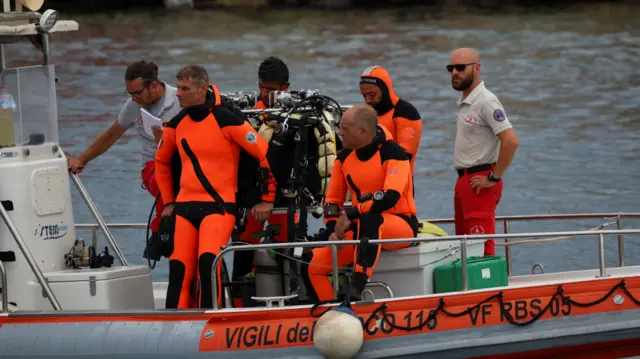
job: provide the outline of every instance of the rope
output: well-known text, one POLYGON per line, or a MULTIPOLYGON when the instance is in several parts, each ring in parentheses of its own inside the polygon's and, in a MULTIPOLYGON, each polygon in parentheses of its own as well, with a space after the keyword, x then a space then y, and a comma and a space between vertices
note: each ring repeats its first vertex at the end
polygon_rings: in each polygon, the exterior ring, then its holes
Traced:
MULTIPOLYGON (((397 325, 393 321, 389 319, 388 307, 385 302, 375 309, 363 323, 363 328, 368 329, 372 321, 382 320, 388 328, 410 332, 411 331, 420 330, 426 326, 433 330, 438 319, 437 317, 438 313, 442 313, 447 316, 454 317, 460 317, 466 315, 480 309, 482 305, 494 300, 498 300, 501 315, 511 324, 515 326, 521 327, 529 325, 540 319, 551 307, 552 303, 559 298, 561 303, 568 303, 580 307, 589 307, 597 305, 605 301, 620 287, 628 298, 637 305, 640 306, 640 301, 633 296, 627 288, 626 280, 622 280, 617 284, 602 297, 590 302, 579 302, 564 294, 564 289, 562 285, 558 286, 556 291, 544 308, 538 313, 530 319, 526 321, 516 321, 510 311, 505 309, 504 294, 502 291, 492 295, 479 303, 460 312, 451 312, 445 309, 446 303, 445 299, 441 297, 438 305, 436 309, 430 311, 428 316, 420 323, 414 326, 403 326, 397 325), (379 320, 377 314, 381 314, 382 316, 379 320)), ((311 308, 311 315, 315 318, 319 317, 327 311, 320 314, 314 314, 315 306, 311 308)))

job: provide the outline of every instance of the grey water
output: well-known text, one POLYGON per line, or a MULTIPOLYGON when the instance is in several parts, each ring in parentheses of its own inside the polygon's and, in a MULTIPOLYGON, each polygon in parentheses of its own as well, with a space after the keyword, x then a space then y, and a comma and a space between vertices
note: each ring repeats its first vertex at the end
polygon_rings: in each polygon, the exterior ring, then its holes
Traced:
MULTIPOLYGON (((640 21, 636 15, 640 6, 625 4, 590 4, 558 10, 529 10, 480 13, 464 9, 447 12, 412 10, 325 12, 308 10, 266 11, 259 15, 221 12, 84 14, 71 17, 80 23, 80 31, 52 36, 52 48, 58 81, 60 142, 65 152, 76 155, 83 151, 116 117, 126 99, 123 74, 127 64, 142 59, 157 62, 162 79, 174 84, 175 74, 184 64, 203 64, 222 91, 257 90, 257 66, 266 56, 279 55, 290 67, 292 88, 317 88, 345 105, 363 102, 358 87, 359 74, 370 65, 383 65, 390 71, 397 94, 417 106, 423 118, 422 139, 416 167, 416 197, 420 219, 453 218, 453 189, 457 176, 452 167, 457 92, 452 89, 445 67, 454 48, 471 46, 479 50, 482 60, 482 80, 501 100, 520 140, 520 148, 504 179, 504 191, 497 215, 522 215, 603 212, 638 212, 639 197, 635 181, 639 176, 640 132, 640 21)), ((132 129, 116 145, 88 165, 80 177, 107 223, 146 223, 154 199, 141 187, 139 143, 132 129)), ((599 267, 596 237, 582 237, 572 240, 512 247, 514 274, 529 274, 534 263, 543 263, 546 272, 599 267)), ((601 219, 585 221, 543 221, 510 223, 510 231, 587 230, 609 220, 601 219)), ((131 264, 147 264, 143 256, 145 229, 113 230, 117 241, 131 264)), ((40 63, 41 59, 33 47, 8 45, 8 65, 40 63)), ((95 222, 72 185, 74 212, 78 223, 95 222)), ((637 237, 626 236, 625 257, 627 264, 636 264, 640 248, 637 237)), ((606 236, 606 265, 617 265, 617 237, 606 236)), ((167 263, 164 258, 153 272, 154 280, 167 280, 167 263)), ((89 240, 91 231, 81 230, 78 235, 89 240)), ((635 226, 639 221, 626 220, 625 227, 635 226)), ((442 225, 451 234, 454 226, 442 225)))

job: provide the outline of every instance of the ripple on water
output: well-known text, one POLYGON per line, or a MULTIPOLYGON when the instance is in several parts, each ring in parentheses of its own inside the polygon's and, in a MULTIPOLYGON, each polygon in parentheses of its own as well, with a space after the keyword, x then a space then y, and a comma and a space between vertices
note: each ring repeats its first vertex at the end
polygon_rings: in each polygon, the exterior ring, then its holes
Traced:
MULTIPOLYGON (((452 89, 445 67, 454 48, 475 45, 483 59, 482 75, 487 87, 500 98, 520 138, 518 153, 505 178, 505 189, 497 214, 519 214, 598 211, 637 211, 638 193, 635 180, 640 174, 637 157, 640 152, 640 114, 637 103, 640 93, 640 33, 640 19, 631 15, 638 7, 588 5, 573 10, 542 13, 500 13, 489 16, 463 12, 455 16, 410 10, 410 16, 396 16, 397 12, 331 14, 321 12, 287 11, 268 13, 268 20, 217 12, 189 12, 157 18, 145 14, 99 15, 79 15, 80 32, 54 36, 53 44, 58 84, 61 143, 67 152, 80 153, 115 119, 125 99, 122 73, 128 63, 144 58, 159 63, 161 78, 172 83, 178 70, 187 63, 203 63, 213 80, 224 90, 256 90, 257 65, 265 56, 278 55, 289 64, 292 88, 319 88, 343 103, 361 103, 357 79, 365 67, 381 64, 390 70, 396 92, 416 106, 423 118, 423 136, 416 165, 416 195, 421 218, 453 217, 453 186, 457 177, 452 167, 457 92, 452 89), (376 25, 369 21, 375 15, 376 25)), ((105 219, 110 222, 145 222, 154 200, 140 186, 140 144, 133 130, 128 132, 115 146, 88 166, 82 178, 105 219)), ((541 246, 515 246, 513 252, 516 273, 529 272, 532 264, 541 261, 547 271, 583 267, 593 259, 592 243, 568 241, 541 246)), ((131 262, 143 264, 140 254, 145 232, 127 230, 118 240, 131 262)), ((9 63, 38 63, 34 49, 9 45, 9 63)), ((79 222, 92 221, 81 199, 73 194, 73 203, 79 222)), ((513 231, 557 228, 537 223, 512 225, 513 231)), ((630 240, 626 244, 628 256, 640 253, 640 247, 630 240)), ((161 262, 153 277, 166 280, 166 269, 161 262)), ((595 224, 570 224, 564 229, 587 229, 595 224)))

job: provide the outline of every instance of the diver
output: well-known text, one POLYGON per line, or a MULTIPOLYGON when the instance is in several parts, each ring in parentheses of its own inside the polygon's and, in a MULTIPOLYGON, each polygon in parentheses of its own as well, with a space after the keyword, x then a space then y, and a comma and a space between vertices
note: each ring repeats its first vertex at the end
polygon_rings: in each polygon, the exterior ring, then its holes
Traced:
MULTIPOLYGON (((276 101, 269 101, 269 95, 274 91, 287 91, 290 85, 289 78, 289 71, 287 65, 278 57, 272 56, 265 59, 260 65, 258 71, 259 96, 260 98, 255 107, 257 109, 264 109, 269 107, 269 104, 276 101)), ((244 232, 240 237, 240 240, 254 244, 259 244, 260 234, 264 228, 264 221, 258 221, 253 216, 248 215, 246 219, 246 224, 244 232)), ((277 229, 273 239, 279 242, 286 242, 287 236, 287 217, 286 213, 277 214, 273 213, 268 218, 268 223, 277 229)), ((275 177, 283 179, 287 177, 291 169, 291 164, 287 163, 282 163, 277 156, 271 155, 268 159, 275 177)), ((269 140, 271 140, 273 133, 273 128, 278 124, 274 121, 264 123, 258 131, 271 148, 274 144, 269 140)), ((283 184, 282 180, 277 183, 283 184)), ((250 253, 246 251, 243 253, 250 253)))
MULTIPOLYGON (((324 219, 329 240, 360 239, 366 238, 372 239, 415 238, 418 233, 418 222, 413 195, 413 184, 409 159, 405 150, 393 140, 387 128, 378 125, 378 116, 374 108, 364 103, 351 108, 344 113, 338 133, 342 138, 344 149, 340 151, 334 166, 325 203, 324 219), (352 206, 342 210, 347 191, 351 192, 352 206)), ((355 262, 350 292, 342 294, 353 300, 359 300, 366 284, 374 269, 381 250, 392 250, 410 247, 411 243, 400 244, 345 246, 338 250, 338 266, 344 266, 355 262)), ((318 302, 333 300, 333 288, 327 276, 332 270, 331 247, 316 248, 306 255, 308 264, 303 266, 303 277, 311 300, 318 302)))
MULTIPOLYGON (((272 210, 275 197, 276 184, 266 158, 267 144, 248 123, 236 115, 227 107, 222 105, 221 97, 215 85, 210 85, 207 71, 199 65, 191 65, 182 69, 176 76, 179 102, 184 109, 166 124, 156 155, 156 177, 165 206, 162 216, 175 215, 175 225, 174 250, 169 259, 169 282, 166 300, 166 308, 190 308, 192 295, 192 279, 198 278, 199 290, 195 305, 201 308, 213 308, 211 283, 212 263, 231 236, 236 220, 237 209, 235 201, 239 156, 243 149, 258 160, 264 181, 263 186, 267 188, 259 203, 250 210, 259 222, 266 220, 272 210), (174 159, 177 151, 181 167, 178 194, 174 189, 174 159)), ((222 285, 218 285, 218 306, 222 301, 222 285)), ((217 268, 218 283, 221 283, 222 269, 217 268)))
MULTIPOLYGON (((339 145, 333 129, 328 119, 323 116, 313 115, 303 120, 299 117, 291 121, 292 125, 286 131, 274 131, 275 127, 283 120, 282 114, 271 114, 261 117, 258 132, 269 144, 267 157, 278 186, 274 207, 287 209, 286 213, 271 213, 266 229, 264 221, 259 221, 251 216, 247 216, 244 227, 234 234, 233 240, 246 244, 258 244, 264 238, 264 243, 275 242, 286 242, 290 240, 306 240, 307 236, 307 212, 299 207, 321 202, 326 192, 339 145), (296 160, 297 156, 302 156, 303 161, 296 160), (292 210, 292 205, 301 211, 292 210)), ((257 291, 259 278, 256 268, 260 268, 260 272, 271 271, 262 261, 255 261, 255 251, 236 251, 234 255, 233 282, 234 306, 239 307, 249 306, 254 284, 257 291)), ((265 59, 260 65, 258 71, 258 80, 260 95, 256 108, 263 109, 274 105, 275 99, 270 97, 274 91, 288 91, 290 86, 288 69, 285 63, 277 57, 272 56, 265 59)), ((255 181, 255 159, 241 160, 240 171, 243 175, 239 177, 239 203, 243 203, 245 208, 255 202, 255 191, 251 183, 255 181)), ((284 269, 280 266, 277 270, 286 276, 284 269)), ((280 264, 283 257, 277 257, 280 264)))
POLYGON ((379 123, 389 131, 394 140, 407 152, 411 165, 412 176, 414 173, 415 159, 418 151, 421 137, 422 125, 422 121, 421 116, 415 107, 410 103, 398 97, 393 89, 392 80, 387 70, 379 66, 372 66, 364 70, 360 78, 360 91, 366 103, 375 109, 379 117, 379 123))
POLYGON ((270 99, 271 94, 277 91, 288 91, 290 86, 289 77, 289 71, 287 65, 279 58, 275 56, 271 56, 262 61, 263 62, 259 65, 258 74, 259 100, 256 104, 255 109, 264 109, 269 108, 271 104, 275 103, 275 99, 270 99))
MULTIPOLYGON (((270 98, 275 91, 288 91, 290 85, 288 66, 279 58, 271 55, 259 64, 258 75, 259 99, 254 107, 256 109, 265 109, 275 102, 275 98, 270 98)), ((286 242, 288 237, 287 226, 287 213, 271 213, 268 219, 269 227, 274 230, 265 233, 265 220, 260 221, 250 214, 246 216, 245 224, 239 235, 240 242, 251 244, 259 244, 261 239, 268 233, 269 239, 278 242, 286 242)), ((238 197, 242 203, 249 206, 256 201, 255 191, 251 191, 253 184, 256 180, 253 169, 258 164, 251 160, 242 160, 240 171, 244 174, 239 177, 240 183, 238 197)), ((234 283, 245 283, 245 277, 249 274, 253 274, 254 268, 254 251, 235 251, 233 269, 234 283)), ((269 163, 275 176, 282 180, 277 182, 282 184, 291 170, 291 164, 285 163, 286 159, 277 155, 278 149, 269 151, 268 155, 269 163)), ((277 121, 263 121, 257 130, 261 137, 268 143, 270 150, 274 145, 271 141, 277 121)), ((245 307, 242 290, 244 284, 233 287, 234 307, 245 307)), ((282 197, 278 196, 278 204, 283 205, 282 197)), ((294 222, 298 222, 299 216, 296 212, 294 222)), ((268 116, 260 115, 260 120, 265 120, 268 116)))

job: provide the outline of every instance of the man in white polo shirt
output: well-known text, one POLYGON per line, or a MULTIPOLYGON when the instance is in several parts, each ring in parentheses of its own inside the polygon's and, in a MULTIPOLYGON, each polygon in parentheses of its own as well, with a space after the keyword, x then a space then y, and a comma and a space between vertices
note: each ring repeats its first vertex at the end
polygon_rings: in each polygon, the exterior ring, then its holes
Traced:
POLYGON ((130 96, 124 105, 117 118, 108 129, 101 133, 87 149, 77 157, 68 156, 68 167, 72 173, 80 173, 88 163, 108 150, 129 129, 135 126, 142 144, 142 169, 141 174, 143 186, 154 198, 158 197, 156 204, 156 215, 150 225, 152 235, 157 236, 160 226, 161 216, 164 206, 162 200, 158 195, 159 191, 155 178, 155 153, 162 134, 162 128, 158 126, 153 127, 153 137, 144 130, 141 114, 141 108, 143 108, 166 123, 182 110, 176 95, 177 89, 158 79, 158 66, 152 62, 140 61, 128 66, 125 72, 125 93, 130 96))
MULTIPOLYGON (((493 93, 485 88, 484 82, 480 80, 481 65, 479 55, 474 49, 463 48, 457 50, 452 54, 450 63, 446 67, 451 74, 452 88, 463 93, 457 102, 457 127, 453 162, 459 176, 455 186, 454 202, 455 218, 455 230, 457 235, 468 234, 495 234, 495 211, 501 197, 503 186, 502 178, 513 159, 518 145, 518 139, 501 103, 493 93)), ((495 255, 495 245, 493 239, 485 241, 484 256, 495 255)))

